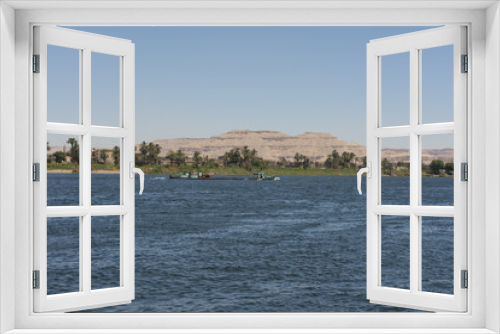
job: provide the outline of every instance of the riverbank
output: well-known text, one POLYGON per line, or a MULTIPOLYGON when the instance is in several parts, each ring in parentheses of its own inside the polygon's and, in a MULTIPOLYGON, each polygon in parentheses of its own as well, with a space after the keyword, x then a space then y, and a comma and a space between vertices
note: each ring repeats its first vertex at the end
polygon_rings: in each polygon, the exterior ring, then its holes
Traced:
MULTIPOLYGON (((252 175, 256 171, 249 171, 243 168, 235 167, 200 168, 196 169, 191 166, 174 166, 152 165, 137 166, 142 169, 147 174, 166 175, 197 171, 205 174, 218 175, 252 175)), ((289 175, 304 176, 356 176, 359 169, 336 169, 310 168, 306 169, 287 167, 281 168, 276 167, 264 169, 263 172, 269 175, 285 176, 289 175)), ((66 164, 49 163, 47 166, 47 173, 78 173, 78 164, 66 164)), ((119 167, 111 164, 91 164, 91 170, 92 174, 119 174, 119 167)), ((382 176, 409 176, 409 170, 392 170, 390 174, 387 173, 382 176)), ((448 177, 453 175, 434 175, 424 174, 424 176, 433 177, 443 176, 448 177)))

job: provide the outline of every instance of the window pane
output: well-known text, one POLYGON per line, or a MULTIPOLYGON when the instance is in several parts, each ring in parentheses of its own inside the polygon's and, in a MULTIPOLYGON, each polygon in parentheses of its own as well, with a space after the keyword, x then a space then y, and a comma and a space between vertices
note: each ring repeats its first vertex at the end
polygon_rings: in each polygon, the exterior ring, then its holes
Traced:
POLYGON ((410 123, 410 104, 409 100, 410 86, 410 73, 409 52, 384 56, 381 57, 381 117, 383 127, 409 125, 410 123))
POLYGON ((92 137, 92 178, 91 191, 92 197, 91 201, 92 205, 120 205, 121 201, 120 190, 120 157, 121 139, 117 138, 92 137))
POLYGON ((92 232, 92 243, 91 248, 92 255, 91 259, 92 271, 91 285, 93 289, 98 289, 116 287, 120 287, 120 224, 121 216, 94 216, 91 218, 92 232))
POLYGON ((47 218, 47 294, 58 294, 63 293, 76 292, 80 290, 79 275, 79 264, 80 251, 79 247, 80 241, 80 217, 59 217, 57 218, 47 218))
POLYGON ((92 101, 91 106, 92 110, 91 117, 91 121, 92 125, 120 127, 120 91, 121 87, 120 78, 120 57, 106 54, 92 52, 91 58, 92 68, 92 87, 91 91, 92 101))
POLYGON ((454 165, 453 134, 441 134, 439 135, 427 135, 421 136, 422 150, 422 197, 421 201, 422 205, 435 205, 454 206, 454 165))
POLYGON ((421 75, 422 97, 422 123, 429 123, 450 122, 454 122, 454 81, 453 68, 454 64, 453 53, 453 45, 452 45, 421 50, 421 62, 422 70, 421 75))
POLYGON ((410 279, 410 218, 407 216, 381 216, 381 260, 382 264, 381 273, 381 285, 385 287, 391 287, 396 288, 409 289, 410 279))
POLYGON ((381 202, 382 205, 410 205, 410 178, 409 163, 410 159, 409 142, 409 137, 396 137, 392 138, 381 138, 381 191, 382 195, 381 202))
POLYGON ((79 168, 80 146, 80 136, 52 134, 47 134, 47 206, 76 206, 80 205, 80 173, 79 168))
POLYGON ((80 120, 80 50, 57 46, 47 45, 47 122, 79 124, 80 120))
POLYGON ((421 217, 422 243, 422 291, 450 294, 453 294, 454 280, 454 218, 446 217, 421 217))

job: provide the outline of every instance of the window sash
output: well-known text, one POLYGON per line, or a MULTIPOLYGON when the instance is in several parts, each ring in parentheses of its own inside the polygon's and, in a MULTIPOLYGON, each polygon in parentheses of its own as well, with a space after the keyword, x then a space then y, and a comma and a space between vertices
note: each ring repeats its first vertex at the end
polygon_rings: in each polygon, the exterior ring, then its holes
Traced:
POLYGON ((367 160, 372 166, 372 177, 367 179, 367 297, 372 302, 381 304, 426 310, 451 311, 465 312, 467 308, 467 290, 461 288, 461 270, 467 270, 467 182, 461 182, 459 173, 454 174, 454 207, 437 207, 421 205, 421 135, 454 133, 454 165, 459 167, 462 162, 467 162, 467 99, 467 75, 460 73, 460 56, 467 53, 465 40, 466 34, 466 27, 454 26, 433 29, 371 41, 367 47, 367 160), (421 287, 421 219, 424 216, 454 217, 454 295, 447 295, 420 291, 421 287), (445 45, 454 45, 454 123, 421 124, 421 50, 445 45), (384 128, 381 124, 381 56, 410 52, 410 122, 409 126, 388 127, 384 128), (385 287, 381 285, 382 260, 381 256, 382 242, 381 233, 381 215, 401 215, 410 217, 410 290, 385 287), (404 136, 410 138, 410 205, 381 205, 381 138, 404 136))
POLYGON ((134 60, 134 47, 130 41, 118 39, 61 28, 38 26, 34 28, 34 53, 40 55, 40 73, 34 74, 34 109, 35 113, 34 132, 35 145, 34 154, 34 161, 40 163, 40 181, 34 184, 34 263, 33 270, 40 270, 40 288, 33 290, 35 312, 65 312, 125 303, 129 303, 134 297, 134 179, 128 176, 129 162, 134 162, 134 84, 133 80, 134 60), (80 115, 78 124, 68 124, 47 122, 47 45, 53 45, 80 50, 80 115), (47 295, 47 217, 79 217, 79 291, 52 295, 47 295), (48 133, 78 136, 80 148, 80 163, 79 206, 47 207, 47 196, 46 143, 48 133), (91 52, 97 52, 120 56, 120 127, 91 126, 91 52), (120 286, 106 289, 92 289, 91 238, 91 217, 97 216, 120 215, 120 286), (120 205, 91 205, 91 157, 92 153, 91 140, 93 136, 118 138, 121 142, 120 181, 120 205))

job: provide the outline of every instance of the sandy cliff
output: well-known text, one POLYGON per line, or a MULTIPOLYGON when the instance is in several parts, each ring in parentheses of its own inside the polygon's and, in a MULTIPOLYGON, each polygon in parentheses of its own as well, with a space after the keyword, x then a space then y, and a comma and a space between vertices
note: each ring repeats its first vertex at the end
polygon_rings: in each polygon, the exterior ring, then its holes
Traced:
MULTIPOLYGON (((169 150, 181 150, 189 156, 193 155, 195 151, 199 151, 202 155, 211 158, 217 158, 224 155, 224 153, 236 147, 241 148, 246 145, 251 149, 255 149, 263 159, 277 161, 283 158, 292 161, 297 152, 309 157, 314 162, 323 162, 333 150, 337 150, 341 155, 343 151, 354 152, 358 158, 366 155, 366 146, 355 143, 344 141, 328 133, 314 133, 308 132, 294 136, 275 131, 260 131, 236 130, 208 138, 190 138, 160 139, 153 142, 161 146, 162 150, 160 155, 165 156, 169 150)), ((422 153, 422 161, 427 164, 438 158, 446 162, 453 161, 453 149, 443 149, 441 150, 427 150, 422 153)), ((394 162, 400 161, 409 162, 409 150, 391 149, 383 150, 383 156, 394 162)))

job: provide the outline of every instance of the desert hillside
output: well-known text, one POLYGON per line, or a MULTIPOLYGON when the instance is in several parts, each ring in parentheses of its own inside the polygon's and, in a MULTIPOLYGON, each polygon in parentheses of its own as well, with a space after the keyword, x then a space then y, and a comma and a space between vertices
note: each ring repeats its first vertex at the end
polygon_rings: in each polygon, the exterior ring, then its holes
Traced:
MULTIPOLYGON (((224 155, 224 153, 236 147, 241 148, 245 145, 257 151, 259 156, 267 160, 278 161, 282 158, 292 161, 297 152, 308 157, 314 162, 324 162, 328 155, 336 149, 341 155, 343 151, 352 152, 358 157, 366 156, 366 146, 355 143, 344 141, 328 133, 314 133, 308 132, 294 136, 275 131, 260 131, 236 130, 208 138, 186 138, 164 139, 155 140, 154 143, 162 146, 160 156, 165 156, 169 150, 182 150, 187 156, 191 156, 198 150, 202 155, 211 158, 217 158, 224 155)), ((422 162, 428 164, 434 159, 440 159, 446 162, 453 162, 453 149, 443 149, 439 150, 425 150, 422 155, 422 162)), ((387 157, 391 162, 409 162, 409 150, 393 149, 383 150, 383 157, 387 157)))

